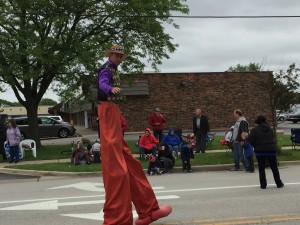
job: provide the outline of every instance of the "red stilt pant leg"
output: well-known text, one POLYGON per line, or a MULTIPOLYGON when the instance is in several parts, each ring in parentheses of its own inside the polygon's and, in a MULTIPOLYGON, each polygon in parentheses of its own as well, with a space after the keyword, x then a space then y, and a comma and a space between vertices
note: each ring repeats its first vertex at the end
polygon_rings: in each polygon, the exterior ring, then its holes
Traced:
POLYGON ((146 216, 150 215, 152 211, 159 209, 158 203, 156 197, 150 184, 148 181, 141 164, 137 159, 133 157, 129 148, 127 144, 123 138, 123 152, 129 173, 130 179, 130 183, 131 199, 133 203, 140 218, 146 217, 146 216))
POLYGON ((118 105, 108 102, 101 102, 98 106, 98 113, 100 125, 101 150, 102 166, 102 173, 105 191, 106 193, 106 199, 103 210, 104 214, 104 221, 103 225, 133 225, 132 208, 130 190, 129 175, 124 157, 122 151, 122 141, 123 137, 121 128, 120 113, 118 105))

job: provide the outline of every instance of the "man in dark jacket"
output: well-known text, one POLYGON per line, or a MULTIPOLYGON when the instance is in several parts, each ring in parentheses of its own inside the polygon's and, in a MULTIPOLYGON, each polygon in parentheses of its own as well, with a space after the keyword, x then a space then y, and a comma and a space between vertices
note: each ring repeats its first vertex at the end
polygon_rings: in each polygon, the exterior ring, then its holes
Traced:
POLYGON ((208 120, 206 116, 204 115, 202 115, 202 113, 201 109, 196 109, 195 111, 195 115, 193 118, 193 132, 196 137, 196 153, 205 153, 206 147, 206 137, 207 135, 210 131, 208 120))
POLYGON ((241 145, 242 140, 241 135, 243 132, 249 133, 248 124, 248 123, 243 115, 242 111, 238 109, 234 111, 233 115, 236 120, 236 122, 234 126, 232 137, 233 146, 234 150, 233 149, 234 161, 235 167, 229 170, 234 171, 239 171, 241 170, 240 165, 240 160, 244 166, 244 168, 247 168, 248 165, 245 164, 244 156, 243 152, 242 143, 241 145))
POLYGON ((267 123, 265 118, 267 117, 259 115, 255 121, 257 125, 256 127, 252 129, 248 139, 250 143, 254 146, 254 150, 257 160, 259 169, 259 173, 260 185, 262 189, 266 189, 267 183, 265 171, 266 160, 268 160, 270 167, 272 171, 275 182, 278 188, 282 188, 284 185, 280 178, 280 176, 277 164, 276 151, 276 147, 274 135, 273 131, 267 123))

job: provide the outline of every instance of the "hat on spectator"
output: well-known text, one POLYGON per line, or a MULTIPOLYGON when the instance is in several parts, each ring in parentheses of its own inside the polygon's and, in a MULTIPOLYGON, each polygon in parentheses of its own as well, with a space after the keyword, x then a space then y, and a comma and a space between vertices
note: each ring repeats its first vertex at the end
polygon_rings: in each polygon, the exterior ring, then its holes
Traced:
POLYGON ((156 112, 160 112, 160 108, 158 107, 156 107, 155 110, 156 112))
POLYGON ((260 124, 266 122, 266 117, 262 115, 261 115, 257 116, 257 117, 255 121, 256 124, 260 124))
POLYGON ((231 126, 230 130, 231 128, 231 130, 234 129, 234 126, 231 126))

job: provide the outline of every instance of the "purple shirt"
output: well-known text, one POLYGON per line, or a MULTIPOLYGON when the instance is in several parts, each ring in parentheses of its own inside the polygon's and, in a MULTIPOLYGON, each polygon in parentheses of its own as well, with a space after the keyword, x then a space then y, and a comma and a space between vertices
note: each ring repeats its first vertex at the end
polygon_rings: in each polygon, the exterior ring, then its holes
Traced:
MULTIPOLYGON (((113 75, 111 71, 107 68, 103 68, 99 73, 99 77, 98 81, 99 87, 107 96, 112 96, 113 94, 111 92, 113 88, 110 84, 112 80, 113 75)), ((113 64, 112 62, 108 60, 107 62, 112 68, 117 69, 117 65, 113 64)))

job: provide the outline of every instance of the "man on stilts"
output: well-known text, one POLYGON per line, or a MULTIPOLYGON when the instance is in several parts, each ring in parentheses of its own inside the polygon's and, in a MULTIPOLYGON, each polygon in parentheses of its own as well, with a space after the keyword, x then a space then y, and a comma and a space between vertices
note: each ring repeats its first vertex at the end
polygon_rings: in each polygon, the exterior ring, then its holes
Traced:
POLYGON ((128 146, 123 137, 121 123, 120 109, 118 104, 124 100, 120 86, 120 76, 117 72, 117 67, 128 55, 124 53, 124 47, 116 45, 105 51, 105 55, 110 59, 101 67, 98 73, 98 112, 101 143, 102 175, 106 194, 106 199, 103 210, 104 214, 104 221, 103 225, 133 225, 132 206, 132 202, 139 216, 135 223, 137 225, 147 225, 154 221, 167 216, 172 212, 172 208, 168 205, 159 206, 155 195, 152 188, 147 179, 139 161, 133 157, 128 146))

